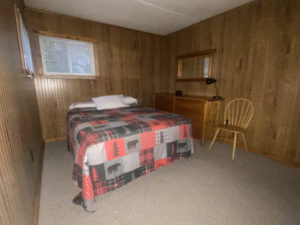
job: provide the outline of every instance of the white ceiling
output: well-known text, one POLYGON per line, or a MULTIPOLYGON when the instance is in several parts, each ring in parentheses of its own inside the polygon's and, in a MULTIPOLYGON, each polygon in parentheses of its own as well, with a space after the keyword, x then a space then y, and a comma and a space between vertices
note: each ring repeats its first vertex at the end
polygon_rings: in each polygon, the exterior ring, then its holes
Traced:
POLYGON ((35 8, 77 17, 128 28, 163 35, 171 33, 186 27, 200 21, 244 4, 253 0, 25 0, 25 5, 28 7, 35 8))

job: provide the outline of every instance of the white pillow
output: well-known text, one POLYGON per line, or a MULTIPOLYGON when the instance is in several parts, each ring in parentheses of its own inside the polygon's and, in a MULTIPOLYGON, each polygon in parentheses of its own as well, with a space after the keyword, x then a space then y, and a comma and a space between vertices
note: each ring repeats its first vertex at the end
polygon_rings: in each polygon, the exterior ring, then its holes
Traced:
POLYGON ((95 103, 93 102, 78 102, 71 104, 68 109, 70 110, 74 108, 81 108, 92 107, 96 107, 95 103))
POLYGON ((125 96, 127 97, 123 97, 123 103, 127 105, 137 104, 137 99, 134 98, 129 96, 125 96))
POLYGON ((107 96, 103 96, 95 98, 92 98, 93 101, 96 105, 97 110, 110 109, 118 108, 122 107, 126 107, 129 105, 124 104, 122 100, 123 99, 123 95, 111 95, 107 96))

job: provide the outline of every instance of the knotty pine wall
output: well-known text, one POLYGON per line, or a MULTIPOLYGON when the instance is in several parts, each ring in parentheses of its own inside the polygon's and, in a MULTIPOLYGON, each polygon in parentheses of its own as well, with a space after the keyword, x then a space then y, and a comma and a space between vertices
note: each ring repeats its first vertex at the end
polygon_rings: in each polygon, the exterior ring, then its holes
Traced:
MULTIPOLYGON (((0 7, 0 105, 0 201, 0 224, 7 225, 32 225, 33 221, 33 216, 34 198, 37 185, 37 179, 38 167, 43 145, 35 90, 33 80, 29 78, 24 78, 20 56, 13 4, 13 0, 1 0, 0 7), (35 160, 32 163, 31 154, 31 150, 35 160)), ((23 2, 17 1, 19 7, 23 8, 23 2)))
POLYGON ((74 102, 81 101, 89 101, 91 97, 112 94, 122 94, 138 98, 141 104, 147 106, 152 106, 152 95, 153 91, 160 91, 164 89, 165 83, 159 82, 160 76, 160 71, 165 64, 161 63, 169 57, 162 57, 167 53, 162 45, 163 39, 161 36, 151 34, 118 27, 85 20, 73 17, 30 9, 26 9, 25 12, 26 23, 31 31, 41 31, 48 32, 55 35, 66 35, 90 39, 94 40, 96 44, 96 50, 98 57, 98 68, 96 80, 64 79, 46 79, 41 75, 43 74, 37 33, 31 32, 31 40, 33 51, 34 63, 39 76, 35 78, 35 83, 43 132, 43 138, 47 141, 64 138, 66 135, 66 112, 69 105, 74 102))
POLYGON ((41 76, 42 70, 37 33, 31 32, 31 41, 34 52, 34 58, 36 69, 40 75, 35 78, 40 115, 43 132, 43 138, 47 141, 65 138, 65 115, 67 108, 72 102, 89 100, 93 96, 120 93, 137 97, 143 105, 151 106, 152 92, 163 91, 173 92, 177 89, 183 90, 185 94, 208 95, 214 95, 214 88, 201 83, 175 83, 176 73, 176 56, 204 49, 216 48, 217 52, 212 70, 213 76, 217 78, 220 93, 225 99, 222 108, 231 99, 235 97, 248 97, 255 105, 255 116, 246 135, 249 146, 251 150, 277 158, 300 163, 299 136, 299 61, 300 46, 299 41, 299 0, 289 0, 285 1, 275 0, 256 0, 248 4, 216 16, 170 35, 164 37, 62 15, 29 9, 25 10, 26 22, 30 30, 38 30, 53 33, 95 39, 97 44, 98 62, 99 69, 97 79, 93 81, 89 80, 46 79, 41 76))
MULTIPOLYGON (((248 4, 219 15, 172 34, 167 37, 169 45, 169 72, 165 80, 174 80, 176 76, 176 56, 200 50, 216 48, 217 51, 213 67, 213 75, 216 79, 221 94, 225 99, 223 106, 233 98, 238 97, 248 98, 253 102, 255 109, 255 116, 246 135, 249 147, 254 151, 273 157, 300 163, 300 95, 299 91, 300 83, 300 0, 256 0, 248 4)), ((207 94, 215 94, 213 86, 207 86, 202 83, 178 83, 168 82, 167 91, 174 93, 176 88, 187 94, 194 94, 198 95, 207 94)))

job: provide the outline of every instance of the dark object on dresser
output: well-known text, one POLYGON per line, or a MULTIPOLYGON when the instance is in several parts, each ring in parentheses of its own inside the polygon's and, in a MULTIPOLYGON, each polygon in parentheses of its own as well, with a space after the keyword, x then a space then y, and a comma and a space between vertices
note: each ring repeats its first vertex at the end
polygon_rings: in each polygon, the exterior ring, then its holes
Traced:
POLYGON ((223 100, 224 98, 218 95, 218 90, 216 84, 217 80, 213 78, 208 78, 207 77, 206 82, 207 85, 214 84, 214 86, 216 90, 216 96, 213 96, 213 99, 218 100, 218 99, 223 100))
POLYGON ((175 95, 178 96, 182 96, 183 94, 184 93, 180 90, 176 90, 175 95))

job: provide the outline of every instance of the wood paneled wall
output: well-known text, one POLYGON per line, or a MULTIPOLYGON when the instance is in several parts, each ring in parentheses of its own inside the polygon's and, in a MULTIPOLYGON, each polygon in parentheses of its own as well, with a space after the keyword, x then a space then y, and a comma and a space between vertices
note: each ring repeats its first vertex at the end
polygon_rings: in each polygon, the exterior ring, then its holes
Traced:
POLYGON ((89 21, 77 18, 30 9, 25 9, 25 15, 26 23, 31 31, 35 30, 49 32, 55 35, 67 35, 75 37, 81 37, 95 40, 95 45, 98 58, 98 65, 99 69, 95 80, 55 79, 46 79, 41 75, 43 74, 37 33, 31 32, 31 41, 36 69, 41 76, 35 78, 35 85, 37 92, 40 115, 43 132, 43 136, 46 141, 64 138, 66 134, 66 122, 65 120, 67 108, 71 103, 79 101, 89 101, 91 97, 110 94, 121 94, 137 97, 142 105, 152 106, 152 93, 164 89, 160 85, 160 71, 163 67, 162 58, 166 53, 162 44, 163 37, 156 35, 89 21))
POLYGON ((168 86, 165 91, 174 92, 177 88, 187 94, 195 94, 199 95, 208 94, 215 94, 213 86, 207 86, 202 83, 181 83, 167 82, 167 80, 174 80, 176 76, 176 56, 200 50, 216 48, 217 52, 214 62, 212 74, 216 78, 220 93, 225 99, 223 106, 231 99, 237 97, 249 98, 253 102, 255 109, 255 115, 246 136, 250 148, 261 153, 270 155, 278 158, 300 163, 300 94, 299 90, 300 84, 300 0, 256 0, 255 1, 219 15, 167 36, 168 50, 170 59, 167 78, 163 80, 168 86))
MULTIPOLYGON (((13 0, 1 0, 0 7, 0 107, 0 203, 0 225, 32 225, 33 221, 33 214, 34 198, 36 187, 38 167, 43 144, 39 119, 35 89, 33 80, 28 78, 24 78, 20 56, 13 4, 13 0), (32 163, 31 154, 32 150, 34 160, 32 163)), ((23 2, 19 1, 18 4, 22 8, 23 2)))
MULTIPOLYGON (((255 116, 246 135, 250 149, 279 158, 295 162, 300 162, 299 137, 300 132, 299 111, 299 74, 300 44, 299 40, 300 30, 300 11, 299 0, 255 0, 255 1, 219 15, 172 34, 164 37, 71 17, 29 9, 25 9, 25 18, 30 30, 38 30, 57 34, 96 39, 99 69, 96 80, 45 79, 42 75, 35 79, 35 83, 43 132, 43 138, 48 141, 65 137, 66 130, 65 123, 65 114, 68 106, 72 103, 78 101, 87 101, 94 96, 120 93, 137 97, 143 105, 151 106, 152 93, 164 91, 173 92, 177 89, 183 90, 185 94, 208 95, 214 95, 215 91, 213 85, 208 86, 203 83, 176 83, 176 56, 200 50, 217 48, 211 73, 218 80, 217 84, 221 94, 225 99, 222 108, 231 99, 237 97, 248 97, 255 105, 255 116)), ((41 59, 39 51, 38 34, 31 32, 31 41, 34 51, 34 59, 37 71, 42 74, 41 59)))

